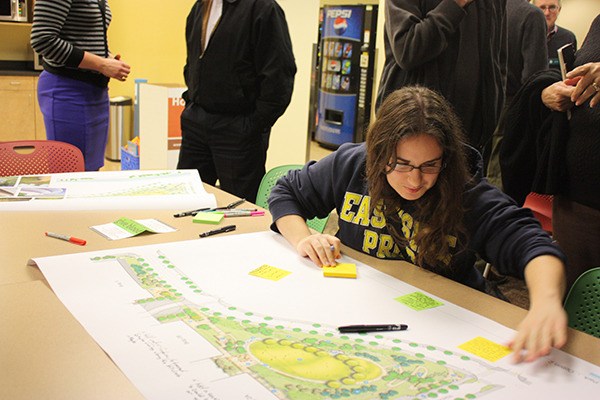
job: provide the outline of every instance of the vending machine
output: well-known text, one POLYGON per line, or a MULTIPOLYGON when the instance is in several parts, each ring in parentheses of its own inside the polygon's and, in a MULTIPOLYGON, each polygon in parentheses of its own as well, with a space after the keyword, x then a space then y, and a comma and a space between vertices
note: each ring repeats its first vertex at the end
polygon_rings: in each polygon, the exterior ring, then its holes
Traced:
POLYGON ((345 142, 360 142, 364 140, 364 130, 368 127, 371 111, 375 56, 375 45, 378 5, 367 5, 329 6, 325 5, 322 9, 320 29, 319 60, 317 82, 317 101, 314 139, 324 147, 335 149, 345 142))

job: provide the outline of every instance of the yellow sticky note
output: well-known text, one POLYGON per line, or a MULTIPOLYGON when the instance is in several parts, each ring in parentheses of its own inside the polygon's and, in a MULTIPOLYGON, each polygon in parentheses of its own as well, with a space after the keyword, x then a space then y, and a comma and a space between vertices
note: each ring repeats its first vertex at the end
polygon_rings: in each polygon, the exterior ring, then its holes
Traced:
POLYGON ((459 346, 459 348, 491 362, 495 362, 512 353, 512 350, 506 346, 496 343, 482 337, 477 337, 459 346))
POLYGON ((265 264, 250 272, 250 275, 274 281, 277 281, 285 277, 292 272, 284 270, 265 264))
POLYGON ((323 275, 326 277, 355 278, 357 277, 356 265, 351 263, 339 263, 332 266, 323 266, 323 275))
POLYGON ((220 223, 224 217, 224 214, 220 213, 204 212, 198 212, 193 218, 193 222, 195 223, 216 224, 220 223))

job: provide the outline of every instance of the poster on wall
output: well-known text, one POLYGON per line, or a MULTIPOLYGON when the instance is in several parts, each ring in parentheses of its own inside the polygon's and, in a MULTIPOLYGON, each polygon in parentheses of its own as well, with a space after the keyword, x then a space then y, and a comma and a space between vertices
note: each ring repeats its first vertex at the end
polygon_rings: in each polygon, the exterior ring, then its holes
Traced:
POLYGON ((181 145, 181 129, 180 118, 185 105, 182 95, 186 88, 183 84, 158 84, 146 83, 140 86, 140 139, 141 143, 140 156, 140 169, 144 170, 157 169, 176 169, 181 145))
POLYGON ((168 168, 176 168, 182 136, 180 118, 185 106, 185 102, 182 95, 186 88, 179 87, 175 88, 169 88, 167 101, 168 113, 168 129, 167 136, 168 168))

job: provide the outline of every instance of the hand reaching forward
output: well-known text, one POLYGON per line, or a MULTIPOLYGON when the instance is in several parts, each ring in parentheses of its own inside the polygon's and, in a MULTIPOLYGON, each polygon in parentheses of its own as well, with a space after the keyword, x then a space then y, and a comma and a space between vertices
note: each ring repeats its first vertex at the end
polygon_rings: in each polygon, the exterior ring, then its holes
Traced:
POLYGON ((531 307, 526 317, 521 322, 518 327, 517 334, 509 344, 509 346, 514 352, 513 359, 516 363, 523 361, 530 362, 549 354, 552 348, 560 348, 564 346, 567 340, 567 316, 562 306, 561 302, 557 300, 555 301, 548 300, 548 301, 531 307))

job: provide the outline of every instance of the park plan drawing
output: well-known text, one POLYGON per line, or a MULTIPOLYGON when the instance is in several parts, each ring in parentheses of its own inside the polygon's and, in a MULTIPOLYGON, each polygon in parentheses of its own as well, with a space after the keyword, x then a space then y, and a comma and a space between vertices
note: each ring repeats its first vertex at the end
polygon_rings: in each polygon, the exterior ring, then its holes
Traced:
POLYGON ((193 209, 216 206, 216 197, 205 190, 197 170, 160 170, 152 171, 131 170, 127 171, 96 171, 40 175, 0 177, 0 211, 71 210, 138 209, 193 209))
POLYGON ((431 295, 346 256, 340 262, 357 264, 357 279, 323 277, 322 270, 298 255, 281 236, 272 232, 260 232, 33 259, 58 297, 144 396, 149 399, 220 399, 224 400, 399 399, 588 399, 600 392, 600 368, 556 349, 547 357, 530 364, 513 364, 506 344, 515 332, 497 323, 431 295), (407 331, 351 334, 340 334, 336 328, 344 324, 408 324, 407 331))

